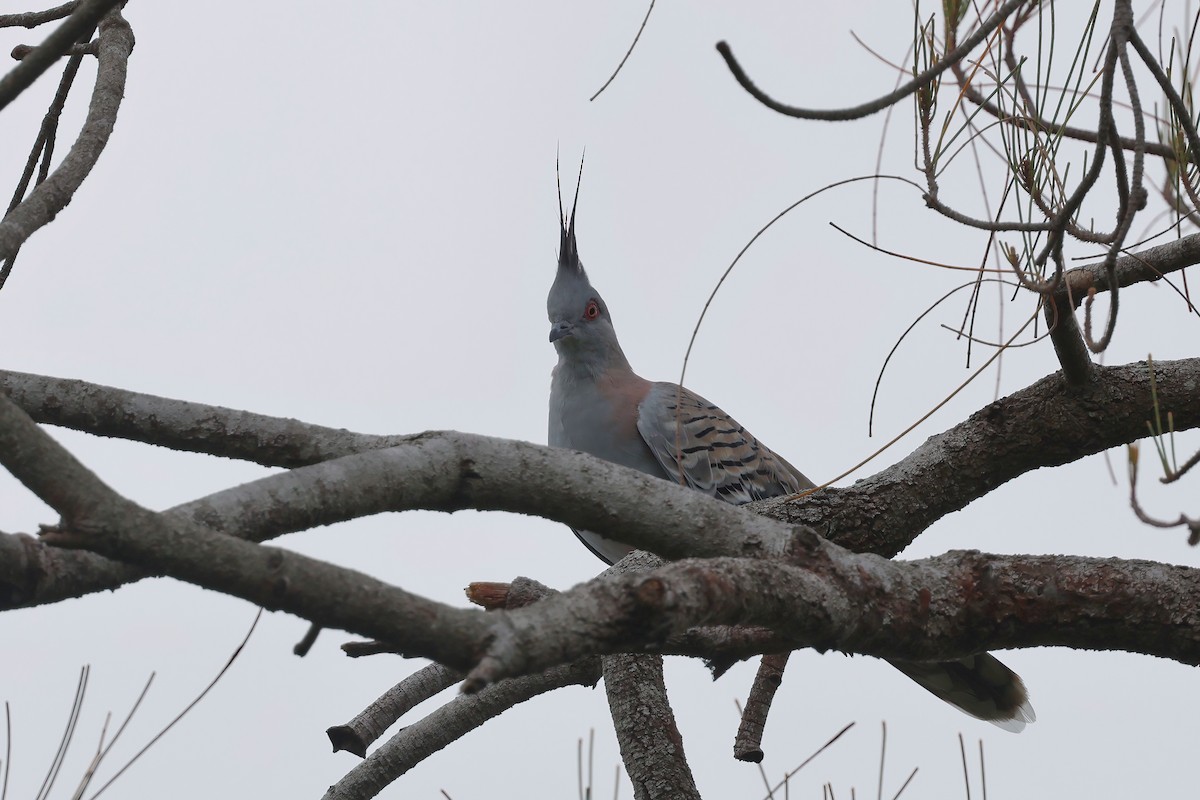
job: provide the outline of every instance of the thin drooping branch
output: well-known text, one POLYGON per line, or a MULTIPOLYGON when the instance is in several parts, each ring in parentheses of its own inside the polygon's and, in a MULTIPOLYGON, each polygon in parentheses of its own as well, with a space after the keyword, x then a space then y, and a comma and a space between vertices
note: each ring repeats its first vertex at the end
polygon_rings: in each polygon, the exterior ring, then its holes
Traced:
MULTIPOLYGON (((97 78, 84 124, 76 141, 57 168, 0 222, 0 261, 8 260, 33 233, 53 220, 70 201, 99 158, 113 130, 125 89, 128 59, 134 45, 133 32, 120 13, 113 11, 99 25, 97 78)), ((118 3, 113 0, 88 1, 53 34, 52 38, 87 10, 103 7, 105 11, 118 3)), ((45 42, 7 76, 4 81, 35 59, 45 42)), ((50 64, 75 41, 71 40, 56 52, 50 64)), ((0 109, 4 104, 3 81, 0 81, 0 109)))
POLYGON ((1144 186, 1145 128, 1140 98, 1128 53, 1129 38, 1136 36, 1131 0, 1117 0, 1114 7, 1112 28, 1110 35, 1112 45, 1118 49, 1118 59, 1130 104, 1135 130, 1135 140, 1140 144, 1135 148, 1131 174, 1126 175, 1122 150, 1119 144, 1115 123, 1111 118, 1111 97, 1107 98, 1107 106, 1102 108, 1100 131, 1108 130, 1116 171, 1118 194, 1118 219, 1104 264, 1110 290, 1109 310, 1104 330, 1098 339, 1091 335, 1093 296, 1089 295, 1085 302, 1085 316, 1084 335, 1088 349, 1097 354, 1106 350, 1114 333, 1119 308, 1120 288, 1115 276, 1115 263, 1137 213, 1146 208, 1147 194, 1144 186))
POLYGON ((955 48, 935 64, 908 83, 887 95, 851 108, 833 109, 807 109, 793 106, 776 101, 756 86, 733 56, 731 49, 726 42, 719 42, 717 48, 737 82, 752 96, 767 107, 784 115, 804 119, 831 121, 846 121, 860 119, 883 110, 891 106, 927 86, 952 65, 963 59, 980 44, 1011 14, 1027 0, 1009 0, 955 48))

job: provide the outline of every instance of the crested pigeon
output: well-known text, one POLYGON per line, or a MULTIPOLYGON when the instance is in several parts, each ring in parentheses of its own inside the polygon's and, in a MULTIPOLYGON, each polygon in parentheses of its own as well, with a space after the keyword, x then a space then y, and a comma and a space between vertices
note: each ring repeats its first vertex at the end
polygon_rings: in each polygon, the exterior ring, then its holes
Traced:
MULTIPOLYGON (((562 213, 560 194, 560 247, 557 274, 548 296, 549 338, 559 356, 550 383, 548 444, 578 450, 661 478, 685 482, 690 487, 733 504, 795 493, 814 486, 803 474, 760 442, 720 408, 678 384, 645 380, 633 371, 618 341, 607 305, 589 281, 579 257, 574 231, 578 191, 569 217, 562 213)), ((984 653, 953 661, 938 663, 890 662, 931 693, 969 714, 1015 732, 1036 719, 1021 678, 992 655, 984 653)), ((573 532, 596 555, 611 565, 633 550, 630 546, 585 530, 573 532)))

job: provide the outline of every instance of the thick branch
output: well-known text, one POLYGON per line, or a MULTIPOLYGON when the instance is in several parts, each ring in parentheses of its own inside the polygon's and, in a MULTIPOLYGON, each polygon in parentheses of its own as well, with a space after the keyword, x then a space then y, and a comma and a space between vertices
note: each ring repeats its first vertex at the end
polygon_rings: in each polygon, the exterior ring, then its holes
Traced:
MULTIPOLYGON (((181 506, 171 512, 218 530, 258 540, 366 514, 413 509, 455 510, 468 507, 529 513, 589 528, 674 555, 735 555, 746 542, 738 537, 703 542, 681 519, 694 519, 708 531, 742 531, 742 517, 725 505, 581 454, 453 432, 401 437, 377 437, 74 382, 15 373, 0 373, 0 384, 37 419, 89 431, 161 442, 177 448, 250 457, 260 441, 270 463, 291 463, 400 441, 399 447, 276 475, 181 506)), ((757 509, 785 521, 812 524, 849 549, 895 555, 933 522, 1021 474, 1042 467, 1059 465, 1142 437, 1151 407, 1147 367, 1139 363, 1120 367, 1098 367, 1090 384, 1070 391, 1053 375, 989 406, 948 431, 933 437, 898 464, 845 489, 828 489, 797 503, 764 502, 757 509)), ((59 550, 1 533, 0 607, 45 603, 115 587, 148 573, 92 554, 59 550)), ((1156 363, 1161 408, 1173 411, 1178 431, 1200 425, 1200 359, 1156 363)), ((758 531, 764 551, 782 547, 778 529, 758 531)))
MULTIPOLYGON (((590 655, 665 650, 664 642, 696 625, 765 625, 790 638, 790 647, 832 648, 910 661, 949 660, 997 647, 1048 645, 1129 650, 1200 664, 1200 571, 1148 562, 1059 557, 993 556, 962 552, 908 564, 849 552, 809 531, 787 527, 662 481, 647 481, 641 509, 659 505, 650 492, 694 496, 743 520, 742 530, 780 529, 792 542, 779 558, 682 561, 648 573, 604 577, 515 612, 468 612, 420 598, 359 573, 273 548, 260 546, 148 512, 113 493, 5 398, 0 398, 0 462, 64 516, 68 529, 55 537, 60 542, 93 547, 193 583, 337 628, 401 644, 407 654, 431 657, 453 667, 472 667, 465 687, 477 689, 503 679, 537 672, 590 655)), ((578 504, 605 487, 606 476, 598 469, 592 480, 572 489, 578 504)), ((719 531, 712 541, 738 541, 737 528, 719 531)), ((630 526, 649 541, 657 537, 636 526, 630 526)), ((710 533, 724 522, 711 516, 710 533)))
MULTIPOLYGON (((1096 366, 1092 380, 1080 387, 1067 387, 1056 373, 987 406, 944 433, 934 435, 902 461, 849 487, 828 489, 799 501, 763 501, 756 510, 783 521, 812 525, 851 550, 891 556, 901 551, 933 522, 987 494, 1009 480, 1039 468, 1062 465, 1145 437, 1146 421, 1154 418, 1149 369, 1144 361, 1116 367, 1096 366)), ((1154 363, 1161 410, 1173 412, 1176 431, 1200 427, 1200 358, 1154 363)))
POLYGON ((991 649, 1056 645, 1082 649, 1116 649, 1160 656, 1193 665, 1200 664, 1200 570, 1152 562, 1060 556, 1001 556, 961 550, 921 561, 901 562, 848 552, 818 537, 804 538, 793 564, 756 559, 687 560, 671 563, 652 572, 593 581, 507 616, 508 623, 466 683, 479 685, 587 652, 621 652, 633 650, 667 651, 670 637, 695 624, 767 624, 792 642, 791 648, 810 647, 868 654, 901 661, 946 661, 991 649))
MULTIPOLYGON (((700 797, 684 752, 683 740, 668 698, 663 673, 662 655, 624 654, 605 655, 601 660, 606 694, 623 762, 634 789, 635 800, 682 799, 700 797)), ((608 569, 603 575, 629 575, 650 571, 662 565, 662 560, 646 552, 635 551, 608 569)))
MULTIPOLYGON (((525 443, 452 432, 413 435, 401 446, 358 454, 263 478, 173 509, 164 515, 170 524, 195 525, 258 541, 287 533, 387 511, 425 509, 451 511, 473 508, 534 514, 634 541, 644 540, 668 557, 781 553, 786 544, 787 528, 771 520, 745 515, 735 508, 703 495, 584 454, 525 443), (704 525, 710 534, 698 540, 691 525, 704 525), (646 498, 656 498, 653 507, 647 507, 646 498)), ((127 560, 145 566, 144 571, 113 563, 109 571, 92 556, 75 553, 59 558, 60 551, 51 549, 31 555, 13 535, 0 535, 0 545, 23 557, 16 581, 0 587, 14 605, 33 605, 104 589, 151 574, 156 563, 124 555, 127 560), (67 569, 79 568, 83 579, 72 584, 67 569)))
POLYGON ((662 657, 653 655, 617 654, 602 658, 605 689, 624 765, 633 785, 635 800, 688 800, 701 798, 684 755, 683 741, 667 698, 663 672, 662 657))
POLYGON ((0 461, 22 483, 63 516, 64 526, 47 537, 58 545, 82 547, 230 595, 240 597, 271 610, 285 610, 321 625, 416 647, 411 653, 433 658, 450 666, 472 666, 488 628, 482 614, 454 608, 416 596, 359 572, 337 567, 299 554, 258 545, 216 532, 188 520, 156 514, 140 507, 114 492, 29 419, 6 397, 0 395, 0 461))

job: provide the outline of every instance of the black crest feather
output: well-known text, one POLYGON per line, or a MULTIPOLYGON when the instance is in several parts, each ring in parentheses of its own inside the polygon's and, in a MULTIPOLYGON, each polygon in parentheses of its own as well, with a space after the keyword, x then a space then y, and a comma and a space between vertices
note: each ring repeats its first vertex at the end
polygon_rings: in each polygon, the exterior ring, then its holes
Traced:
POLYGON ((578 272, 584 272, 579 257, 575 233, 575 221, 583 168, 583 156, 581 156, 577 185, 571 211, 568 217, 564 212, 561 188, 561 176, 557 159, 556 160, 556 173, 560 218, 560 235, 559 270, 568 269, 578 272))

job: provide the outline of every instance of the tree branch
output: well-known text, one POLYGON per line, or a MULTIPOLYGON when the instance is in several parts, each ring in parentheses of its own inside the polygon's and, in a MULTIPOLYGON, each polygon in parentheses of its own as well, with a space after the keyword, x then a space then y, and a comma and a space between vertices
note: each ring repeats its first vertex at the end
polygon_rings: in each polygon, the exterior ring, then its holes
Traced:
POLYGON ((760 763, 765 756, 761 746, 767 718, 775 695, 782 682, 784 674, 791 652, 783 652, 763 655, 741 716, 741 721, 734 741, 734 758, 740 761, 755 763, 760 763))
MULTIPOLYGON (((798 501, 770 500, 755 504, 755 511, 792 523, 811 525, 850 550, 892 556, 904 549, 933 522, 985 495, 1010 480, 1036 469, 1060 465, 1146 437, 1145 421, 1154 418, 1149 369, 1145 361, 1116 367, 1096 366, 1091 380, 1083 386, 1069 387, 1054 373, 1011 395, 989 404, 946 432, 934 435, 901 461, 849 487, 827 489, 798 501)), ((1161 409, 1173 412, 1177 431, 1200 427, 1200 359, 1154 362, 1161 409)))
POLYGON ((469 688, 590 652, 670 652, 669 639, 696 624, 744 624, 769 626, 791 641, 791 649, 811 647, 872 655, 898 661, 948 661, 995 648, 1063 646, 1081 649, 1116 649, 1159 656, 1192 665, 1200 664, 1200 570, 1155 562, 1063 556, 1008 556, 956 550, 935 558, 902 562, 849 552, 819 537, 798 535, 799 546, 791 560, 735 559, 682 560, 646 573, 595 580, 506 616, 505 626, 466 681, 469 688))
POLYGON ((152 513, 115 493, 43 431, 6 397, 0 396, 0 461, 22 483, 63 516, 63 526, 44 537, 51 544, 89 548, 111 557, 247 600, 271 610, 285 610, 317 623, 416 647, 411 653, 431 657, 449 666, 471 666, 488 627, 481 614, 454 608, 416 596, 361 573, 279 549, 261 546, 215 532, 191 521, 152 513))
MULTIPOLYGON (((1148 562, 1062 557, 1000 556, 955 552, 933 559, 904 563, 849 552, 809 531, 784 526, 664 481, 648 479, 635 496, 642 513, 622 531, 673 550, 678 530, 663 533, 642 525, 650 509, 685 496, 731 514, 732 530, 701 506, 696 514, 680 509, 668 515, 707 552, 723 543, 768 557, 679 561, 648 573, 604 577, 517 611, 484 613, 448 608, 359 573, 273 548, 253 544, 147 511, 113 493, 5 398, 0 398, 0 462, 64 516, 67 528, 52 535, 54 542, 95 548, 192 583, 321 623, 402 645, 406 654, 430 657, 454 668, 472 668, 464 687, 469 690, 590 656, 635 651, 665 651, 664 642, 696 625, 762 625, 785 635, 790 647, 830 648, 910 661, 950 660, 996 647, 1048 645, 1129 650, 1200 664, 1200 571, 1148 562), (773 531, 775 540, 791 540, 783 550, 765 547, 760 532, 773 531), (863 607, 879 611, 864 618, 863 607)), ((614 490, 609 478, 629 471, 599 461, 590 478, 569 489, 580 507, 614 490)), ((599 507, 608 510, 620 498, 611 493, 599 507)), ((549 454, 584 459, 580 454, 549 450, 549 454)))
MULTIPOLYGON (((67 204, 95 165, 113 130, 126 84, 127 62, 134 45, 132 30, 120 13, 113 11, 100 22, 98 41, 98 73, 85 122, 76 141, 56 170, 0 221, 0 261, 9 259, 34 232, 52 221, 67 204)), ((39 64, 35 77, 71 47, 78 36, 95 24, 95 19, 82 28, 77 19, 90 20, 99 8, 101 15, 117 4, 119 0, 89 0, 0 82, 0 109, 23 88, 15 89, 6 86, 7 81, 28 65, 39 64), (51 42, 64 30, 73 31, 70 41, 50 48, 51 42), (45 53, 52 54, 48 63, 42 64, 40 56, 45 53)))
POLYGON ((326 732, 334 751, 348 751, 364 759, 367 750, 388 728, 414 707, 462 680, 465 674, 436 663, 432 663, 405 678, 370 705, 348 723, 330 727, 326 732))
POLYGON ((666 694, 661 655, 618 654, 602 657, 604 683, 623 762, 633 785, 635 800, 699 800, 700 796, 684 753, 683 741, 666 694))
POLYGON ((376 796, 391 783, 428 757, 512 707, 541 694, 572 685, 594 686, 600 676, 600 659, 589 658, 581 661, 552 668, 545 673, 527 676, 501 682, 472 695, 459 695, 420 720, 401 730, 331 787, 324 796, 325 800, 367 800, 376 796))
POLYGON ((960 61, 982 42, 1014 11, 1026 0, 1011 0, 1002 6, 970 36, 930 68, 920 74, 907 84, 884 96, 851 108, 837 109, 806 109, 788 105, 775 100, 758 88, 749 77, 734 57, 728 44, 724 41, 717 43, 717 48, 736 80, 750 95, 769 108, 784 115, 798 118, 828 121, 844 121, 860 119, 883 110, 927 86, 952 65, 960 61))
POLYGON ((313 464, 354 453, 397 445, 411 440, 413 436, 385 436, 357 433, 278 417, 130 391, 85 381, 0 370, 0 387, 36 421, 97 435, 137 441, 179 450, 242 460, 267 466, 291 468, 313 464))
POLYGON ((71 1, 50 9, 40 11, 5 14, 0 15, 0 27, 23 27, 31 29, 40 25, 60 19, 70 15, 79 5, 78 0, 71 1))
MULTIPOLYGON (((608 655, 601 658, 605 690, 623 762, 634 789, 635 800, 644 800, 701 798, 684 752, 683 740, 667 695, 663 672, 663 656, 632 653, 608 655)), ((644 551, 634 551, 609 568, 602 576, 643 574, 662 565, 662 560, 644 551)))
MULTIPOLYGON (((607 533, 671 556, 741 554, 742 532, 758 537, 763 553, 781 549, 780 529, 749 530, 738 510, 694 492, 677 491, 652 478, 580 454, 450 431, 403 437, 377 437, 74 382, 0 372, 0 385, 43 421, 164 443, 179 449, 252 457, 255 442, 263 442, 267 463, 291 463, 399 441, 399 446, 275 475, 180 506, 166 513, 256 541, 368 514, 413 509, 458 510, 466 507, 534 514, 607 533), (701 542, 690 528, 680 532, 676 511, 732 538, 701 542), (631 489, 657 502, 630 501, 631 489)), ((954 428, 933 437, 904 460, 848 488, 830 488, 797 502, 765 501, 754 509, 787 522, 812 525, 852 550, 893 556, 936 520, 1027 471, 1062 464, 1142 437, 1153 408, 1146 365, 1141 362, 1119 367, 1098 367, 1089 385, 1069 390, 1053 375, 988 406, 954 428)), ((0 608, 51 602, 115 587, 149 573, 90 554, 49 548, 26 537, 0 534, 0 553, 7 553, 0 591, 0 608)), ((1200 425, 1200 359, 1156 362, 1161 408, 1173 411, 1177 431, 1200 425)))
MULTIPOLYGON (((1200 234, 1191 234, 1182 238, 1137 252, 1119 256, 1114 263, 1114 272, 1118 286, 1122 288, 1141 282, 1155 282, 1161 280, 1165 275, 1200 263, 1200 234)), ((1077 308, 1091 290, 1101 292, 1110 290, 1108 275, 1103 261, 1067 270, 1064 274, 1065 284, 1069 286, 1074 303, 1077 308)))

